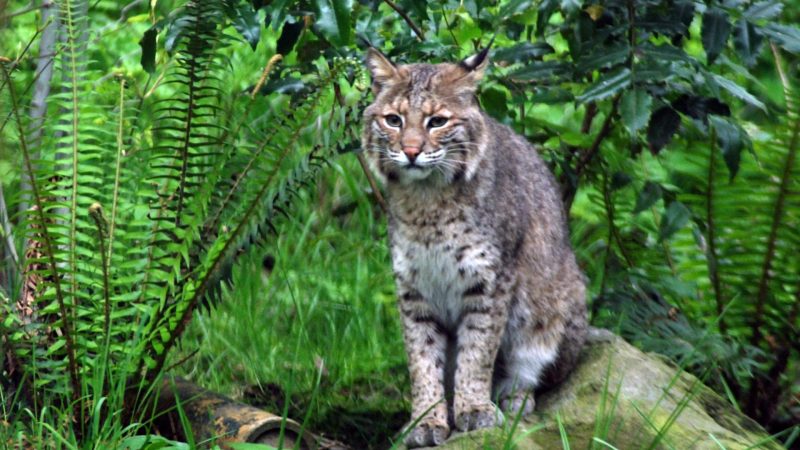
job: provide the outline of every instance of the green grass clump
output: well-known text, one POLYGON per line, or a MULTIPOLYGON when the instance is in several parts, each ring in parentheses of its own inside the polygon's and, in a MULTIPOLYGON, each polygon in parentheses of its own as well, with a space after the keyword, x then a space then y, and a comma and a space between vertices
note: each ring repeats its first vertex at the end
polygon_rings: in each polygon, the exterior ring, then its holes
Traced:
POLYGON ((222 302, 211 306, 211 314, 199 313, 184 337, 182 350, 172 358, 176 362, 189 358, 175 369, 207 388, 222 392, 307 423, 307 428, 356 445, 374 445, 386 441, 407 419, 409 385, 399 319, 395 306, 394 285, 386 239, 386 225, 382 214, 365 189, 368 184, 353 154, 340 157, 320 179, 316 195, 303 195, 290 218, 280 221, 274 242, 242 256, 233 276, 233 289, 225 291, 222 302))

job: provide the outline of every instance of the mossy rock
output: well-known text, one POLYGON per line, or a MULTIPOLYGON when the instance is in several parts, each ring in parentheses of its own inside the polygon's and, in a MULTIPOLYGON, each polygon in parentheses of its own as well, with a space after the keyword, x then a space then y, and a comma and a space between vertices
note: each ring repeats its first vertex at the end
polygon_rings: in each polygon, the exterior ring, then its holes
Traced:
POLYGON ((512 432, 512 424, 506 424, 506 428, 454 434, 439 450, 505 449, 534 450, 551 450, 563 448, 559 424, 563 427, 571 449, 666 449, 691 450, 782 449, 758 424, 733 408, 729 403, 693 376, 680 370, 657 355, 646 354, 614 335, 603 330, 594 330, 577 368, 563 384, 537 399, 536 414, 519 422, 512 432))

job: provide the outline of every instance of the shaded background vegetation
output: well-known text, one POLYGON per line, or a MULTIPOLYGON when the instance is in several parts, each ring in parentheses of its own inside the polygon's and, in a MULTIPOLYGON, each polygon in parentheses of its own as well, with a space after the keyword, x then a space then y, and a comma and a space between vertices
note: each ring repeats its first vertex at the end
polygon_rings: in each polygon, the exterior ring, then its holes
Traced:
POLYGON ((385 237, 385 216, 359 162, 360 112, 370 95, 360 61, 367 41, 398 62, 459 60, 493 41, 492 64, 478 94, 485 111, 537 144, 561 183, 578 259, 589 278, 593 323, 614 329, 645 350, 663 353, 701 378, 770 430, 787 439, 800 419, 798 350, 800 346, 800 221, 797 84, 800 37, 797 2, 642 0, 614 1, 319 1, 117 2, 0 2, 0 184, 2 337, 3 439, 57 446, 77 442, 116 446, 130 435, 148 432, 150 391, 166 367, 207 386, 286 413, 334 437, 363 446, 382 446, 407 417, 408 385, 385 237))

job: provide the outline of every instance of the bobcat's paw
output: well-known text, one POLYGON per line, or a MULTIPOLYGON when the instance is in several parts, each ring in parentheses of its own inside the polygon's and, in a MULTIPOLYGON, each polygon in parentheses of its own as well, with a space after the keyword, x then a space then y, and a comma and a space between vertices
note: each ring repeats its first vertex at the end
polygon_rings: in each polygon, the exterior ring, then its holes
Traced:
POLYGON ((505 420, 503 413, 491 402, 468 405, 456 412, 455 423, 457 429, 461 431, 468 431, 497 426, 502 425, 505 420))
POLYGON ((404 442, 410 448, 433 446, 437 446, 443 444, 449 435, 450 429, 447 422, 432 418, 427 418, 420 421, 406 436, 404 442))
POLYGON ((527 391, 520 391, 504 397, 500 403, 502 410, 511 417, 515 418, 520 415, 524 417, 532 413, 535 407, 535 400, 533 392, 527 391))

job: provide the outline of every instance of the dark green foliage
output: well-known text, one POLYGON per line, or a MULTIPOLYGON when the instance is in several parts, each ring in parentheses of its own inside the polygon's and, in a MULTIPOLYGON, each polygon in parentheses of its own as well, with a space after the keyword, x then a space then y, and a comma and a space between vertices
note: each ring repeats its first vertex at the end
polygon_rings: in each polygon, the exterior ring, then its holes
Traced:
MULTIPOLYGON (((36 298, 37 319, 29 322, 8 303, 1 330, 19 364, 29 369, 29 390, 67 403, 84 394, 80 379, 103 379, 98 396, 109 394, 112 379, 134 388, 139 377, 156 380, 196 310, 219 298, 237 257, 274 236, 284 218, 294 219, 291 201, 304 196, 333 156, 357 149, 361 110, 370 91, 359 62, 365 39, 399 63, 453 61, 471 55, 494 39, 490 67, 477 95, 485 110, 538 144, 561 182, 573 229, 573 243, 590 281, 596 323, 614 327, 645 349, 662 352, 720 389, 748 413, 775 431, 798 416, 785 402, 798 384, 788 376, 798 363, 800 317, 800 211, 798 162, 797 57, 800 41, 794 9, 777 1, 695 3, 681 0, 517 1, 276 1, 222 0, 184 3, 173 11, 153 11, 151 20, 137 27, 141 67, 116 77, 96 71, 97 33, 87 43, 82 34, 93 26, 85 4, 59 3, 65 33, 41 142, 30 143, 24 168, 33 182, 24 193, 38 209, 14 217, 15 229, 41 249, 24 266, 42 276, 36 298), (270 60, 270 69, 259 83, 257 72, 270 60)), ((23 149, 32 121, 28 117, 30 70, 7 61, 0 85, 0 145, 23 149)), ((137 398, 107 406, 119 412, 137 398)), ((81 415, 90 404, 86 399, 74 402, 81 415)))

